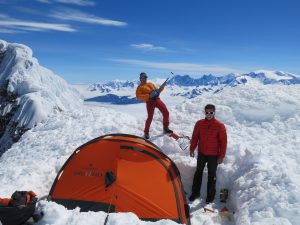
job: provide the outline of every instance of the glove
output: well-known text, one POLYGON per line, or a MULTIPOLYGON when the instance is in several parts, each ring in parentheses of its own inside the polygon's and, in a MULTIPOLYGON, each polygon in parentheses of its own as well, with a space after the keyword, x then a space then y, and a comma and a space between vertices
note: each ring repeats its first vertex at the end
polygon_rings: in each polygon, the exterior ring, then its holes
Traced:
POLYGON ((158 98, 160 93, 156 90, 153 90, 150 94, 149 99, 150 101, 154 101, 158 98))
POLYGON ((223 158, 218 158, 217 161, 218 164, 222 164, 224 160, 223 158))
POLYGON ((190 151, 190 157, 194 158, 194 152, 190 151))

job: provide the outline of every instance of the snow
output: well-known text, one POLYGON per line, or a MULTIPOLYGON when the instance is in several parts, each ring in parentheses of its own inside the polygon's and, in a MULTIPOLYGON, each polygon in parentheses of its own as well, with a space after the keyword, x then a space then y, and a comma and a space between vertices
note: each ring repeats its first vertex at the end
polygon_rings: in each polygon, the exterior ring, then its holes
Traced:
MULTIPOLYGON (((298 104, 300 85, 288 86, 281 85, 257 86, 247 85, 238 87, 225 89, 221 93, 215 94, 208 93, 170 108, 171 126, 174 130, 190 135, 195 122, 203 116, 202 110, 205 104, 214 103, 217 107, 217 117, 226 124, 229 139, 227 156, 224 164, 218 168, 217 190, 223 187, 229 188, 230 192, 229 207, 236 212, 235 224, 297 224, 300 218, 300 167, 298 163, 300 159, 299 149, 300 139, 300 104, 298 104)), ((20 141, 4 154, 0 160, 1 196, 9 196, 15 189, 34 190, 40 197, 47 194, 58 171, 65 161, 78 146, 98 136, 105 134, 119 132, 141 135, 146 114, 137 118, 129 114, 97 105, 83 105, 75 111, 71 111, 54 114, 45 121, 23 135, 20 141)), ((56 204, 43 201, 41 205, 46 214, 45 218, 38 224, 80 224, 84 223, 92 225, 104 221, 106 214, 102 212, 79 213, 77 209, 70 211, 56 204)), ((166 137, 163 137, 154 141, 170 157, 174 160, 181 172, 185 190, 189 196, 196 164, 196 160, 188 156, 188 152, 180 149, 176 142, 166 137)), ((191 205, 192 224, 220 224, 211 216, 202 212, 197 200, 191 205)), ((153 224, 149 222, 140 221, 133 213, 110 214, 109 224, 153 224)), ((161 114, 156 111, 151 129, 151 135, 162 133, 161 114)), ((154 224, 174 224, 174 222, 166 220, 154 224)), ((202 197, 205 198, 205 187, 202 187, 202 197)))
POLYGON ((253 73, 259 74, 263 74, 267 77, 265 78, 276 80, 287 80, 291 79, 291 74, 288 74, 283 72, 277 71, 262 70, 258 70, 253 73))
MULTIPOLYGON (((266 85, 275 84, 282 84, 286 85, 295 84, 300 84, 300 80, 298 76, 286 72, 276 71, 259 70, 248 74, 230 74, 223 76, 204 75, 198 79, 191 78, 189 75, 177 75, 170 78, 168 82, 168 87, 163 91, 162 95, 178 96, 175 98, 171 98, 172 100, 176 99, 176 104, 187 98, 194 98, 206 92, 210 92, 215 93, 220 91, 225 87, 231 87, 243 85, 246 83, 258 83, 266 85)), ((85 84, 77 85, 73 85, 84 97, 86 100, 96 102, 109 102, 113 104, 121 104, 116 102, 116 98, 123 97, 122 104, 126 103, 126 98, 128 99, 126 104, 132 104, 131 98, 135 98, 135 91, 139 83, 137 80, 129 81, 116 80, 106 83, 97 83, 89 85, 85 84), (99 99, 100 96, 106 98, 99 99)), ((166 79, 155 78, 148 81, 154 83, 158 88, 166 79)))
MULTIPOLYGON (((235 211, 233 222, 220 221, 218 217, 208 213, 204 213, 199 200, 190 203, 191 211, 191 221, 193 225, 203 224, 208 225, 233 224, 242 225, 263 225, 267 224, 282 225, 299 224, 300 218, 300 107, 300 85, 282 85, 278 84, 266 85, 254 81, 235 87, 225 87, 221 92, 214 94, 208 92, 191 100, 177 97, 173 97, 167 94, 161 96, 162 100, 168 105, 170 113, 170 128, 179 133, 191 136, 195 122, 203 117, 203 108, 208 103, 216 104, 217 112, 216 117, 226 124, 228 135, 228 149, 224 163, 218 167, 217 178, 217 193, 222 188, 228 188, 230 192, 227 206, 231 211, 235 211)), ((35 71, 28 72, 26 76, 21 76, 10 73, 14 81, 10 86, 11 90, 25 94, 26 98, 20 100, 25 102, 22 108, 24 123, 29 123, 34 116, 44 118, 43 122, 38 124, 22 136, 20 140, 0 157, 0 197, 8 197, 16 190, 33 190, 41 197, 48 194, 57 173, 68 158, 76 148, 92 139, 105 134, 114 133, 125 133, 142 136, 146 116, 144 104, 121 106, 111 106, 103 104, 82 104, 79 96, 66 97, 64 92, 60 92, 62 88, 70 88, 59 78, 52 79, 48 76, 50 72, 42 68, 39 74, 45 74, 45 77, 39 77, 35 71), (65 107, 63 111, 56 110, 49 114, 43 114, 45 105, 49 103, 49 99, 56 105, 63 107, 65 104, 77 107, 65 107), (24 80, 32 82, 31 86, 25 85, 24 80), (54 88, 58 79, 61 85, 54 88)), ((88 212, 80 213, 78 208, 69 211, 61 205, 43 200, 38 206, 44 211, 45 215, 38 225, 104 224, 106 213, 102 212, 88 212)), ((196 158, 189 158, 189 152, 181 150, 175 140, 163 136, 153 142, 175 162, 181 173, 184 188, 189 197, 191 191, 192 181, 196 165, 196 158)), ((148 222, 142 221, 132 213, 110 213, 107 225, 151 225, 173 225, 177 223, 169 220, 163 220, 156 222, 148 222)), ((151 127, 150 135, 157 135, 162 133, 162 115, 156 111, 151 127)), ((206 198, 206 170, 201 193, 201 198, 206 198)), ((17 48, 26 55, 30 54, 29 50, 22 46, 17 48)), ((9 44, 0 41, 0 49, 8 48, 9 44)), ((20 63, 16 63, 23 71, 27 63, 20 63)), ((217 194, 215 202, 212 206, 219 206, 217 194)), ((16 67, 7 67, 1 69, 9 70, 16 67)), ((164 91, 168 92, 168 85, 164 91)))
POLYGON ((23 127, 30 128, 48 118, 46 117, 55 111, 74 109, 80 104, 78 100, 80 96, 77 90, 66 83, 63 79, 56 75, 51 71, 39 65, 38 60, 32 56, 32 50, 27 46, 20 44, 13 44, 0 40, 0 53, 5 53, 0 65, 0 82, 2 85, 5 81, 9 80, 7 91, 13 93, 18 96, 18 102, 21 106, 15 114, 12 120, 19 121, 18 127, 23 127))

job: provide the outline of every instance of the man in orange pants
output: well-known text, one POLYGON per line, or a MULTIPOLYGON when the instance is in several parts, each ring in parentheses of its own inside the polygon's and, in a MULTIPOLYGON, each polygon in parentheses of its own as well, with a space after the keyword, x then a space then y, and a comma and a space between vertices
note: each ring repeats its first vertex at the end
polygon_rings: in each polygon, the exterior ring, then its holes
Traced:
POLYGON ((146 73, 142 72, 140 75, 140 84, 137 88, 136 92, 136 96, 137 100, 143 100, 146 104, 147 112, 148 116, 145 124, 144 135, 145 138, 148 139, 150 138, 149 133, 150 126, 153 118, 155 108, 159 109, 163 116, 163 129, 165 133, 173 133, 173 131, 169 129, 169 112, 167 108, 164 103, 160 100, 159 95, 163 89, 164 86, 158 89, 153 83, 149 82, 146 81, 148 77, 146 73))

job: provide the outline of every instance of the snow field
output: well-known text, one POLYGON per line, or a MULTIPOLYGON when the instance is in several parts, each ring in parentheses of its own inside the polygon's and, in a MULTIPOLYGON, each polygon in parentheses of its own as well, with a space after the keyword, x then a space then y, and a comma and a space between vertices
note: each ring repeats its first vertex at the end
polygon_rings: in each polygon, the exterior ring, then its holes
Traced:
MULTIPOLYGON (((224 164, 219 166, 218 171, 217 190, 224 187, 230 190, 229 208, 235 211, 236 224, 297 224, 300 218, 300 172, 299 162, 300 156, 299 150, 300 142, 300 105, 298 101, 300 86, 288 86, 279 85, 263 86, 254 82, 244 86, 225 89, 220 94, 205 94, 191 101, 187 100, 184 104, 178 105, 171 113, 171 126, 174 130, 191 136, 194 124, 198 119, 203 118, 203 107, 210 102, 217 106, 217 118, 224 122, 227 128, 228 136, 228 149, 224 164)), ((181 173, 186 192, 190 194, 196 163, 195 159, 188 158, 188 152, 183 152, 171 141, 166 137, 155 141, 176 163, 181 173)), ((193 207, 191 208, 194 219, 202 217, 203 213, 198 210, 193 211, 193 207)), ((206 177, 204 177, 201 197, 206 198, 206 177)), ((156 119, 160 120, 162 115, 158 114, 156 119)), ((212 225, 215 221, 211 223, 201 221, 212 225)))
MULTIPOLYGON (((290 86, 278 85, 263 86, 254 83, 239 87, 224 89, 221 93, 215 94, 208 93, 170 108, 170 128, 177 132, 191 136, 195 122, 203 117, 203 108, 208 103, 214 103, 217 108, 217 118, 226 124, 228 135, 228 148, 225 163, 218 167, 217 190, 224 187, 230 189, 230 195, 228 207, 236 212, 234 224, 244 225, 251 224, 292 224, 296 225, 300 219, 300 168, 299 164, 300 156, 299 150, 300 142, 300 105, 298 101, 300 93, 299 85, 290 86)), ((15 144, 0 159, 1 196, 9 196, 17 189, 28 190, 32 189, 40 196, 48 194, 56 174, 65 161, 76 148, 90 140, 99 136, 110 133, 127 133, 137 135, 142 135, 145 121, 145 115, 140 119, 127 114, 102 107, 90 106, 85 105, 72 112, 68 111, 51 115, 46 121, 24 134, 19 142, 15 144)), ((64 224, 100 224, 104 222, 106 214, 102 212, 79 213, 78 209, 68 210, 61 206, 51 202, 42 201, 41 206, 45 212, 45 216, 38 225, 53 224, 57 225, 64 224)), ((190 194, 197 159, 189 157, 189 152, 181 150, 175 141, 164 136, 154 141, 176 164, 180 170, 185 191, 190 194)), ((116 213, 109 216, 108 225, 135 224, 154 224, 167 225, 176 223, 165 219, 154 223, 141 221, 132 213, 116 213)), ((192 224, 225 224, 208 214, 204 214, 197 200, 191 205, 192 224)), ((162 134, 161 114, 156 111, 151 128, 151 135, 162 134)), ((206 173, 205 172, 201 197, 205 199, 206 173)))

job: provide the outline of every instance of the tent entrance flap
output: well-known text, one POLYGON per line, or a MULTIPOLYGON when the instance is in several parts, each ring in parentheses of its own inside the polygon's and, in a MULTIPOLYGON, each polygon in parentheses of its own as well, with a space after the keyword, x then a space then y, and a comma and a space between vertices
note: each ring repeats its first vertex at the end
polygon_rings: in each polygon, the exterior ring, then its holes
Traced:
POLYGON ((116 180, 116 176, 112 173, 114 172, 108 171, 110 172, 106 172, 105 175, 105 185, 107 189, 110 185, 112 185, 116 180))

